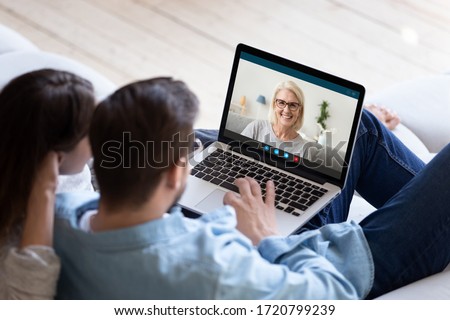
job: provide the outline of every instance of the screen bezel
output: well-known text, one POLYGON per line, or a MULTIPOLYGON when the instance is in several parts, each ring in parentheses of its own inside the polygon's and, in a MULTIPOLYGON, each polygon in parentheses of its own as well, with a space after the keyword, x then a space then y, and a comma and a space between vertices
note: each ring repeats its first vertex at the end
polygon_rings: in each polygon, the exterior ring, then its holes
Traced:
POLYGON ((352 157, 354 144, 362 111, 363 102, 365 93, 365 88, 361 85, 325 72, 321 71, 261 50, 241 43, 237 45, 233 62, 232 69, 223 111, 218 140, 241 153, 292 173, 301 176, 314 180, 320 183, 329 182, 343 188, 348 172, 349 165, 352 157), (281 157, 275 157, 261 148, 261 143, 255 140, 251 141, 249 138, 226 129, 226 125, 240 60, 242 53, 245 53, 278 65, 289 68, 338 86, 354 91, 358 93, 357 103, 348 142, 343 165, 340 177, 335 177, 310 168, 316 164, 303 158, 300 163, 296 164, 281 157))

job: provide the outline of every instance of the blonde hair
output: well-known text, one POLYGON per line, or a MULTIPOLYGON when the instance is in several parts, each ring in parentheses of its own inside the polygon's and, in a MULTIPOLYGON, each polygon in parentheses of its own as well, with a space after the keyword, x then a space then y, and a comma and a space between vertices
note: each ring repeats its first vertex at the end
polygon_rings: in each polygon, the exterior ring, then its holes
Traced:
POLYGON ((305 101, 303 92, 297 84, 292 81, 284 81, 279 83, 278 83, 274 90, 270 105, 269 111, 268 118, 271 124, 276 125, 278 120, 276 116, 275 109, 276 108, 275 104, 275 100, 278 93, 281 89, 286 89, 292 92, 296 97, 300 105, 299 114, 293 127, 294 130, 297 131, 303 126, 304 120, 304 103, 305 101))

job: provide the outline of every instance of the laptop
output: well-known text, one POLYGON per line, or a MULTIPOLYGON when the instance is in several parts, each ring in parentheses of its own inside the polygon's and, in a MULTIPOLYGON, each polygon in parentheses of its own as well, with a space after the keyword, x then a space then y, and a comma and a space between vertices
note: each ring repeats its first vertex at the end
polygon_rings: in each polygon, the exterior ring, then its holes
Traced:
POLYGON ((293 234, 336 197, 345 185, 361 115, 365 89, 361 85, 301 64, 244 44, 239 44, 236 49, 217 141, 206 148, 191 159, 193 166, 185 191, 178 204, 183 208, 200 215, 210 212, 222 206, 225 192, 239 192, 234 184, 235 178, 250 177, 259 182, 265 196, 265 185, 268 180, 273 180, 276 188, 275 202, 278 230, 281 235, 293 234), (280 91, 275 91, 282 83, 298 87, 303 94, 303 104, 279 99, 280 91), (278 139, 273 124, 278 122, 286 126, 295 139, 278 139), (294 119, 298 125, 299 118, 303 119, 300 129, 281 121, 294 119), (303 116, 298 112, 303 107, 303 116))

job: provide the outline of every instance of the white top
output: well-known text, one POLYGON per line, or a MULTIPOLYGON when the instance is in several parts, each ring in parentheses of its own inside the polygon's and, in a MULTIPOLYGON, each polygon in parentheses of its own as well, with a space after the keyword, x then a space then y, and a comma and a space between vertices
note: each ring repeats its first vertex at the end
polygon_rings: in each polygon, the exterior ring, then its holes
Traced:
MULTIPOLYGON (((23 249, 19 250, 17 246, 17 242, 12 242, 7 245, 0 245, 0 300, 9 299, 53 299, 56 294, 56 288, 60 270, 60 262, 59 258, 55 253, 52 247, 39 245, 29 246, 23 249)), ((93 190, 89 167, 85 165, 84 170, 80 173, 76 175, 58 177, 58 183, 57 192, 68 192, 76 190, 93 190)))
POLYGON ((243 135, 272 146, 293 154, 303 154, 303 148, 308 141, 303 139, 300 134, 295 138, 293 140, 287 141, 280 140, 275 134, 272 127, 271 123, 267 120, 256 120, 249 123, 244 129, 241 134, 243 135))
MULTIPOLYGON (((320 164, 321 167, 325 167, 333 171, 327 171, 327 174, 339 178, 342 171, 342 166, 344 158, 344 155, 339 153, 335 154, 330 148, 321 145, 314 141, 309 141, 305 139, 299 134, 295 139, 288 141, 283 141, 277 138, 273 130, 271 123, 267 120, 254 120, 245 127, 241 134, 248 137, 284 151, 290 153, 298 155, 313 162, 320 164), (338 157, 335 155, 341 155, 338 157)), ((317 165, 312 168, 317 170, 317 165)))
POLYGON ((43 246, 29 246, 21 250, 17 249, 17 245, 8 245, 0 248, 0 299, 53 299, 56 293, 56 287, 60 269, 60 261, 51 247, 43 246))
POLYGON ((90 211, 86 211, 86 213, 80 218, 79 225, 80 229, 86 232, 92 232, 91 223, 91 217, 97 214, 97 210, 88 210, 90 211))

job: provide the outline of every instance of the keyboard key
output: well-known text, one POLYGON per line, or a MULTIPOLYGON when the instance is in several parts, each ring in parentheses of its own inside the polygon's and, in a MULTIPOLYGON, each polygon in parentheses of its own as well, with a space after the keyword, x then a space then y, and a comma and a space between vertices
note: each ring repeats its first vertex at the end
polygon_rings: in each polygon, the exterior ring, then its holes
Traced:
POLYGON ((215 171, 211 173, 212 176, 217 177, 221 174, 219 173, 221 172, 215 171))
POLYGON ((281 178, 281 176, 277 174, 275 174, 272 178, 274 181, 279 182, 279 181, 281 178))
POLYGON ((291 206, 302 211, 306 211, 308 207, 300 203, 295 202, 291 202, 290 205, 291 206))
POLYGON ((287 207, 285 210, 285 212, 290 213, 291 213, 295 210, 294 209, 293 207, 287 207))
POLYGON ((207 167, 211 168, 215 166, 215 165, 214 163, 209 161, 206 159, 202 161, 202 164, 207 167))
POLYGON ((209 175, 205 175, 202 179, 206 181, 209 181, 213 179, 213 176, 209 175))
POLYGON ((223 181, 217 178, 213 178, 210 182, 217 185, 220 185, 223 181))
POLYGON ((285 189, 287 192, 291 192, 291 193, 295 191, 295 189, 291 187, 289 187, 285 189))
POLYGON ((324 193, 318 190, 314 190, 310 192, 312 193, 311 194, 315 195, 315 196, 319 197, 323 196, 324 193))
POLYGON ((279 182, 285 184, 290 181, 288 179, 283 177, 283 178, 280 179, 279 182))
POLYGON ((268 178, 271 178, 273 175, 273 173, 269 171, 268 171, 264 173, 264 176, 268 178))
POLYGON ((297 202, 301 203, 302 204, 306 204, 308 201, 308 199, 302 198, 300 198, 297 202))
POLYGON ((314 196, 313 195, 305 205, 309 207, 310 206, 315 203, 318 199, 318 198, 314 196))
POLYGON ((233 191, 237 193, 239 193, 239 188, 237 186, 226 181, 225 181, 220 184, 220 186, 221 186, 229 190, 233 191))
POLYGON ((258 181, 259 182, 260 182, 265 178, 261 175, 258 175, 253 178, 258 181))
POLYGON ((310 193, 313 189, 309 187, 307 187, 302 190, 305 192, 310 193))
POLYGON ((198 172, 198 174, 197 172, 195 176, 199 178, 203 178, 206 174, 202 172, 198 172))
POLYGON ((282 193, 284 194, 280 194, 285 198, 286 198, 290 199, 292 195, 291 193, 285 191, 285 192, 282 193))

